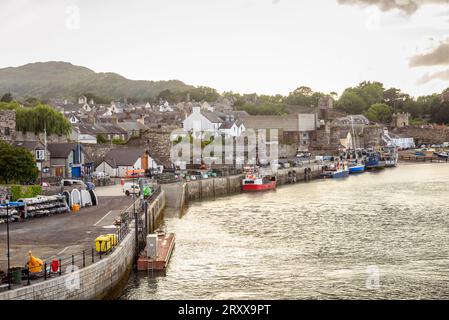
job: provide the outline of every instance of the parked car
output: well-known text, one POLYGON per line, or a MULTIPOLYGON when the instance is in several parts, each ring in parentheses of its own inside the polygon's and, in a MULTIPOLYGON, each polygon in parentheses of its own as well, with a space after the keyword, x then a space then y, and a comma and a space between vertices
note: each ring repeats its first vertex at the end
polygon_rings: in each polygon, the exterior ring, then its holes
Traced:
POLYGON ((94 172, 92 175, 93 178, 96 179, 109 179, 110 177, 108 173, 104 172, 94 172))
POLYGON ((128 182, 123 185, 123 191, 126 196, 130 196, 132 194, 136 194, 134 195, 140 196, 140 189, 139 185, 131 182, 128 182))
POLYGON ((69 179, 62 179, 61 181, 61 185, 64 186, 75 186, 82 187, 86 188, 86 187, 85 183, 81 180, 69 179))

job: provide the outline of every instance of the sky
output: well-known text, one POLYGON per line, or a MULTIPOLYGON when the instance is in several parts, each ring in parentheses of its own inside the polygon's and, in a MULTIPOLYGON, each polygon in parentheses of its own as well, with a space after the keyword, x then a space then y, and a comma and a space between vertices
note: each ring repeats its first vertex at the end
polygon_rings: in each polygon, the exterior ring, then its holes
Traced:
POLYGON ((210 86, 220 91, 267 94, 287 94, 300 86, 308 86, 316 91, 341 93, 346 88, 367 80, 384 82, 385 87, 396 87, 415 96, 441 91, 449 86, 449 0, 129 0, 0 0, 0 37, 3 43, 0 58, 0 68, 40 61, 64 61, 87 67, 97 72, 114 72, 134 80, 161 80, 178 79, 188 84, 210 86))

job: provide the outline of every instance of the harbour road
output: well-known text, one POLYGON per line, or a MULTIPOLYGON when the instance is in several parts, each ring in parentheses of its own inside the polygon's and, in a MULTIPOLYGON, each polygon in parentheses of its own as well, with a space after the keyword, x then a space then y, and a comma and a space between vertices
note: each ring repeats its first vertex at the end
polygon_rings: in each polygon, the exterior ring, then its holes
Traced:
MULTIPOLYGON (((81 255, 83 250, 89 253, 94 244, 95 238, 103 234, 109 233, 115 230, 113 223, 120 213, 131 205, 132 198, 121 195, 115 196, 99 196, 99 205, 91 207, 83 208, 78 213, 69 213, 46 217, 29 219, 22 222, 10 223, 10 248, 11 266, 24 266, 27 260, 28 255, 28 251, 32 251, 33 255, 39 258, 50 260, 56 257, 70 257, 72 254, 77 255, 81 255)), ((6 223, 0 226, 0 270, 7 270, 7 248, 6 223)))

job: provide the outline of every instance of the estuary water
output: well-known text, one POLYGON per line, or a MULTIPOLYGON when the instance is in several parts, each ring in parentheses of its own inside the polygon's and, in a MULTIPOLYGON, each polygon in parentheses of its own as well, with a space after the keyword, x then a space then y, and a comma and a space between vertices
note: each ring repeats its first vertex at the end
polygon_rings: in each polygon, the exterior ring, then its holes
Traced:
POLYGON ((145 272, 132 274, 120 299, 412 299, 449 299, 449 164, 401 164, 396 168, 366 173, 341 180, 321 180, 280 187, 275 191, 256 194, 245 194, 192 204, 183 217, 165 217, 167 231, 176 233, 176 247, 165 276, 154 277, 145 272))

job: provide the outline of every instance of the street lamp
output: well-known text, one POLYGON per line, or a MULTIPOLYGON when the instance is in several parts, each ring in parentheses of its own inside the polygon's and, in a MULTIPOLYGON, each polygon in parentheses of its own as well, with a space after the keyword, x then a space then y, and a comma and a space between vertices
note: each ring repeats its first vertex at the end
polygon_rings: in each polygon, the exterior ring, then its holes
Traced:
POLYGON ((136 250, 136 254, 139 255, 139 248, 138 229, 138 217, 135 206, 135 191, 136 193, 135 184, 135 167, 133 167, 132 176, 132 182, 133 180, 132 186, 133 204, 133 208, 135 223, 135 232, 136 250))

